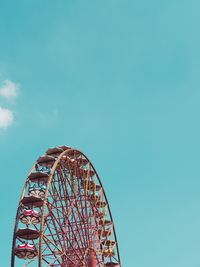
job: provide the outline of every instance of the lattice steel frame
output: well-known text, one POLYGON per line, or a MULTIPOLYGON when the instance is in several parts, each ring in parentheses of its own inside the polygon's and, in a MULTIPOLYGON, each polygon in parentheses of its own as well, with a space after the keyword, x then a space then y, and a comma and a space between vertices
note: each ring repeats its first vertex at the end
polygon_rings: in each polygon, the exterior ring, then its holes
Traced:
MULTIPOLYGON (((97 266, 103 266, 107 262, 108 258, 113 258, 121 267, 119 251, 115 229, 112 216, 107 198, 101 181, 94 167, 88 157, 79 150, 75 149, 67 149, 60 154, 51 168, 43 204, 40 227, 35 226, 36 229, 40 230, 39 247, 39 251, 38 256, 34 259, 22 266, 26 266, 38 259, 38 266, 42 267, 45 261, 47 266, 70 266, 65 264, 71 263, 71 266, 88 266, 88 257, 91 253, 95 253, 96 262, 97 266), (105 255, 106 242, 112 240, 115 244, 112 249, 116 251, 116 256, 105 255), (107 227, 104 225, 108 218, 111 223, 107 227), (69 160, 72 154, 74 161, 73 165, 69 160), (96 190, 98 186, 101 188, 99 194, 96 190), (87 161, 85 169, 83 162, 87 161), (103 214, 102 220, 100 215, 103 214), (103 239, 104 245, 101 244, 103 239), (93 176, 90 174, 94 172, 93 176)), ((14 252, 16 244, 16 232, 18 228, 21 206, 21 202, 26 192, 27 187, 30 182, 28 176, 23 188, 18 206, 14 229, 12 250, 11 263, 11 267, 15 267, 15 256, 14 252)), ((39 169, 37 161, 33 166, 29 174, 39 169)))

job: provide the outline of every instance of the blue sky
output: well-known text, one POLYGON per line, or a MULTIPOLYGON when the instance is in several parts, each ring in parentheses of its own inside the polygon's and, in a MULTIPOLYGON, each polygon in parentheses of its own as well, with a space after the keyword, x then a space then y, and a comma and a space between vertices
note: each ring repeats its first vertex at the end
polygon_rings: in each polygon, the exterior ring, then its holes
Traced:
POLYGON ((178 0, 160 1, 108 0, 104 1, 52 0, 0 0, 0 157, 1 175, 0 180, 1 192, 0 196, 1 220, 1 266, 9 266, 13 227, 17 204, 25 178, 34 162, 49 147, 65 144, 82 150, 93 162, 103 182, 112 211, 118 238, 122 263, 122 267, 200 267, 200 200, 199 196, 200 188, 199 170, 200 150, 200 69, 199 0, 178 0))

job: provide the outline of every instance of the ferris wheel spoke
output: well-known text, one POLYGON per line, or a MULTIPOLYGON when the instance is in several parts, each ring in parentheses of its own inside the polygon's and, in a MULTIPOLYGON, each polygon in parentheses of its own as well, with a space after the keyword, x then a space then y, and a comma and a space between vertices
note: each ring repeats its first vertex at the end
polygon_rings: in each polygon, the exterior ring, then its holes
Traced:
POLYGON ((89 203, 89 207, 87 207, 88 223, 88 236, 89 242, 89 246, 90 248, 93 242, 92 241, 92 233, 93 229, 92 220, 92 206, 90 202, 87 203, 89 203))
POLYGON ((64 253, 53 241, 44 234, 43 233, 43 237, 46 239, 55 247, 62 253, 64 253))
MULTIPOLYGON (((82 231, 82 236, 84 236, 83 224, 80 222, 84 222, 84 218, 80 212, 79 209, 80 208, 79 205, 76 204, 78 204, 77 199, 75 202, 74 209, 72 209, 72 214, 75 221, 76 221, 76 225, 78 229, 80 229, 81 233, 82 231), (78 221, 79 219, 79 223, 78 225, 78 221), (79 224, 80 228, 78 227, 79 224)), ((82 239, 80 233, 79 231, 79 234, 82 241, 82 239)), ((86 245, 86 242, 85 243, 86 245)))
MULTIPOLYGON (((57 220, 54 214, 52 212, 52 216, 55 217, 51 220, 54 222, 54 218, 55 219, 60 227, 60 228, 63 233, 63 234, 67 239, 69 243, 71 248, 72 248, 79 258, 80 260, 80 258, 75 249, 74 248, 74 247, 70 240, 66 235, 66 230, 65 228, 65 232, 62 227, 57 220)), ((71 225, 72 224, 69 224, 72 230, 72 232, 76 240, 78 247, 79 245, 79 244, 75 234, 74 233, 73 229, 71 225)), ((63 248, 64 244, 62 246, 61 242, 60 240, 60 243, 63 248)), ((59 240, 61 239, 60 238, 58 234, 59 240)), ((55 226, 55 223, 54 224, 55 226)))
POLYGON ((78 215, 78 213, 77 211, 74 215, 74 209, 72 209, 72 213, 75 221, 76 223, 75 222, 76 226, 76 231, 78 232, 79 236, 81 242, 83 247, 86 245, 85 240, 83 238, 83 233, 84 235, 83 228, 81 227, 82 225, 80 221, 80 219, 78 215), (79 222, 78 220, 79 218, 79 222))
MULTIPOLYGON (((52 221, 54 224, 56 220, 57 225, 58 225, 60 230, 64 233, 61 222, 60 221, 60 217, 55 216, 54 212, 52 210, 51 206, 49 205, 48 204, 49 214, 53 220, 52 221)), ((57 229, 56 224, 53 226, 56 227, 56 231, 57 229)))
POLYGON ((67 188, 63 180, 62 172, 60 172, 58 176, 61 182, 61 185, 65 201, 66 208, 67 207, 71 208, 69 207, 71 207, 71 202, 72 204, 73 199, 71 200, 69 193, 68 186, 67 188))
MULTIPOLYGON (((69 183, 67 187, 63 177, 61 166, 60 165, 58 172, 57 170, 57 175, 61 183, 62 188, 64 197, 65 197, 65 203, 69 198, 69 194, 67 197, 68 190, 67 188, 69 185, 69 183)), ((66 204, 67 206, 67 203, 66 204)))
MULTIPOLYGON (((54 242, 53 242, 49 239, 48 238, 45 234, 44 237, 48 240, 43 239, 44 242, 49 249, 50 253, 49 256, 53 257, 52 256, 56 259, 56 256, 53 250, 49 244, 50 243, 62 253, 65 253, 63 252, 56 246, 54 242)), ((48 262, 49 258, 47 261, 47 256, 43 255, 43 260, 48 264, 49 264, 49 260, 48 262)), ((58 260, 60 264, 62 263, 58 260)))
POLYGON ((54 217, 55 216, 54 213, 58 214, 57 215, 56 218, 57 216, 57 220, 59 224, 59 226, 63 224, 62 223, 65 217, 65 211, 63 211, 62 207, 59 207, 58 205, 59 203, 54 201, 54 203, 53 204, 48 201, 47 200, 47 205, 49 212, 48 216, 49 214, 52 218, 52 213, 54 217), (54 205, 55 203, 55 207, 54 205))
POLYGON ((46 217, 46 224, 49 228, 53 230, 53 228, 56 232, 59 239, 60 237, 59 233, 63 231, 62 227, 62 223, 60 223, 60 218, 57 217, 59 216, 55 216, 55 213, 51 210, 49 208, 49 215, 47 219, 46 217))
MULTIPOLYGON (((73 211, 75 210, 72 210, 72 216, 76 222, 77 227, 78 229, 77 218, 74 216, 78 215, 77 216, 79 215, 73 211), (74 215, 75 214, 77 215, 74 215)), ((77 200, 76 203, 75 207, 76 207, 79 214, 83 219, 83 215, 80 213, 79 209, 80 205, 79 207, 78 202, 77 200)), ((83 234, 83 236, 86 236, 83 230, 82 224, 80 222, 81 228, 81 230, 83 234)), ((87 228, 85 224, 85 231, 87 231, 87 228)), ((86 245, 86 248, 89 244, 89 241, 88 243, 87 241, 88 245, 86 245)), ((80 201, 81 203, 82 206, 82 201, 80 201)), ((80 236, 80 231, 79 234, 80 236)))
MULTIPOLYGON (((56 180, 58 187, 57 191, 60 197, 61 203, 62 201, 65 203, 62 205, 66 204, 67 207, 67 202, 69 199, 69 198, 66 194, 66 190, 67 192, 66 188, 64 188, 65 183, 64 182, 62 178, 61 177, 60 172, 61 171, 57 170, 57 182, 56 180), (63 200, 63 197, 64 198, 64 202, 63 200)), ((55 185, 56 187, 56 184, 55 185)))
MULTIPOLYGON (((80 209, 80 204, 79 206, 77 201, 75 201, 75 205, 74 206, 76 209, 77 213, 76 213, 78 218, 79 218, 80 227, 82 234, 83 237, 85 237, 85 239, 83 239, 83 241, 85 245, 86 248, 88 245, 86 240, 86 236, 84 230, 84 226, 86 231, 87 226, 86 228, 86 225, 83 214, 82 215, 79 209, 80 209)), ((83 202, 81 201, 80 201, 81 203, 83 202)))
POLYGON ((46 267, 50 266, 55 262, 61 257, 65 254, 64 253, 62 254, 55 259, 46 266, 46 267))
MULTIPOLYGON (((72 230, 74 236, 77 241, 76 235, 75 235, 73 231, 73 226, 72 228, 71 224, 69 224, 72 230)), ((75 220, 77 222, 75 217, 74 214, 74 210, 72 208, 72 213, 75 220)), ((79 236, 80 234, 78 230, 79 236)), ((78 241, 77 242, 77 244, 79 244, 78 241)), ((87 226, 86 229, 84 230, 87 230, 87 226)), ((75 224, 77 225, 77 223, 75 224)), ((72 189, 73 189, 73 188, 72 187, 72 189)), ((90 208, 91 208, 91 207, 90 206, 90 208)), ((78 228, 79 227, 77 227, 77 228, 78 228)), ((85 236, 85 235, 84 234, 84 236, 85 236)), ((82 239, 81 240, 82 242, 82 239)))
MULTIPOLYGON (((68 213, 67 218, 67 222, 65 224, 65 233, 64 237, 67 238, 70 245, 70 247, 74 248, 73 247, 69 238, 68 238, 66 233, 67 231, 66 227, 68 227, 69 231, 70 232, 72 233, 76 241, 76 243, 82 255, 82 248, 81 250, 80 245, 79 243, 76 235, 74 231, 73 226, 70 221, 69 218, 70 211, 74 212, 73 211, 73 205, 72 205, 68 213), (71 232, 70 230, 71 228, 71 232)), ((79 231, 78 232, 80 235, 79 231)))
MULTIPOLYGON (((58 190, 56 187, 55 183, 56 182, 52 181, 52 189, 54 187, 55 192, 56 192, 58 197, 60 201, 60 203, 64 212, 66 213, 66 210, 62 202, 62 199, 58 190)), ((56 201, 56 203, 57 203, 57 202, 56 201)))
POLYGON ((41 259, 46 262, 48 265, 49 262, 44 258, 41 259))
MULTIPOLYGON (((84 247, 85 243, 84 245, 84 240, 82 238, 84 232, 82 231, 82 227, 80 230, 79 226, 80 224, 81 226, 80 220, 78 225, 78 223, 77 219, 80 218, 74 214, 74 209, 72 209, 72 215, 74 216, 72 216, 74 219, 75 224, 76 228, 76 232, 78 233, 82 246, 84 247), (82 232, 82 236, 81 233, 80 232, 82 232)), ((69 221, 70 228, 71 227, 73 230, 73 227, 70 223, 69 221)))
POLYGON ((37 256, 30 261, 24 265, 22 266, 24 267, 28 266, 30 264, 38 258, 38 256, 37 256))
MULTIPOLYGON (((54 214, 55 212, 57 216, 58 221, 59 219, 60 224, 62 224, 61 219, 64 219, 66 215, 67 214, 63 212, 62 209, 58 208, 60 207, 56 205, 56 206, 48 201, 47 200, 48 213, 48 217, 50 213, 54 213, 52 214, 55 216, 54 214)), ((47 217, 46 217, 44 218, 49 218, 47 217)))
MULTIPOLYGON (((52 231, 51 228, 47 222, 46 224, 51 237, 56 244, 57 242, 58 241, 62 249, 63 249, 62 246, 63 248, 62 242, 60 238, 59 232, 54 220, 55 217, 52 218, 53 227, 55 232, 56 237, 57 235, 57 240, 56 240, 52 231)), ((48 236, 46 235, 45 235, 46 237, 48 236)), ((53 214, 51 215, 53 216, 53 214)))
MULTIPOLYGON (((70 184, 70 186, 72 190, 73 192, 74 190, 74 189, 72 185, 71 184, 69 179, 67 179, 69 184, 70 184)), ((78 206, 78 202, 76 199, 76 203, 77 210, 79 213, 80 215, 79 208, 77 206, 78 206)), ((62 171, 61 173, 60 171, 60 175, 62 178, 63 179, 62 171)), ((73 211, 73 216, 75 220, 76 220, 74 216, 74 212, 73 211)), ((66 173, 65 175, 64 173, 65 177, 67 177, 66 173)), ((82 226, 81 228, 82 232, 83 232, 82 226)), ((69 192, 67 191, 66 191, 67 193, 69 192)), ((68 196, 69 196, 69 195, 68 194, 68 196)))
POLYGON ((90 243, 89 238, 89 231, 88 222, 87 218, 88 220, 87 208, 87 204, 86 197, 80 202, 82 202, 82 209, 85 225, 85 231, 86 235, 85 235, 88 246, 88 248, 90 243))
MULTIPOLYGON (((90 203, 90 207, 91 209, 91 205, 90 201, 87 200, 88 196, 87 192, 90 187, 90 182, 91 180, 89 178, 90 168, 90 164, 88 164, 88 168, 87 173, 86 182, 83 183, 84 187, 85 194, 84 201, 85 199, 84 203, 84 207, 82 206, 83 213, 84 211, 85 213, 86 218, 88 218, 87 224, 89 225, 86 227, 87 236, 86 234, 87 238, 88 246, 90 246, 90 235, 89 230, 90 232, 89 228, 90 230, 89 226, 90 215, 90 211, 88 215, 88 208, 87 204, 90 203)), ((82 201, 81 203, 83 204, 82 201)))
MULTIPOLYGON (((70 227, 73 235, 76 241, 77 246, 78 245, 80 252, 81 250, 82 251, 80 247, 79 243, 76 236, 74 232, 73 226, 71 224, 69 220, 68 222, 70 227)), ((78 255, 77 253, 77 255, 79 258, 80 260, 80 257, 78 255)), ((71 245, 71 242, 70 243, 71 245)), ((75 249, 75 251, 76 251, 76 250, 75 249)), ((81 252, 81 253, 82 253, 83 252, 81 252)))
MULTIPOLYGON (((70 172, 69 175, 66 173, 65 168, 64 169, 61 173, 63 174, 63 178, 65 178, 67 180, 72 192, 73 192, 74 196, 76 196, 76 192, 74 191, 73 178, 72 179, 73 176, 70 172)), ((66 167, 65 163, 64 165, 63 163, 64 167, 66 167)))

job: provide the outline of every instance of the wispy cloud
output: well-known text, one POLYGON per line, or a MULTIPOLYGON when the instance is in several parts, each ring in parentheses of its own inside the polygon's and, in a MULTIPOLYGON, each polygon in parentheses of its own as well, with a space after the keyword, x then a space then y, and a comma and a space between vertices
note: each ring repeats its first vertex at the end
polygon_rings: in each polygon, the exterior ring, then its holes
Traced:
POLYGON ((11 99, 17 96, 18 90, 19 85, 16 84, 9 80, 4 80, 2 87, 0 87, 0 95, 8 99, 11 99))
MULTIPOLYGON (((20 85, 16 84, 10 80, 7 79, 3 81, 2 86, 0 86, 0 97, 3 98, 4 98, 12 102, 12 101, 18 94, 18 90, 19 86, 20 85)), ((14 114, 13 110, 5 108, 4 109, 1 105, 0 108, 0 129, 5 129, 9 126, 13 124, 14 120, 14 114)))
POLYGON ((5 129, 13 123, 14 119, 13 111, 9 109, 5 109, 1 107, 0 108, 0 128, 4 128, 5 129))

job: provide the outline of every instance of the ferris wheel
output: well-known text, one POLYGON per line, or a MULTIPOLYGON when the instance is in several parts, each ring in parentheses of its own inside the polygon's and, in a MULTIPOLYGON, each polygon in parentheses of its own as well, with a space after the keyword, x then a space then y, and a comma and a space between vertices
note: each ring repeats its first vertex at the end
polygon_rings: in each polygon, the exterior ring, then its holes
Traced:
POLYGON ((24 185, 18 205, 14 229, 11 262, 11 267, 32 266, 36 266, 87 267, 121 267, 117 238, 108 201, 102 184, 94 167, 88 158, 81 151, 65 146, 59 146, 61 147, 49 148, 43 156, 39 157, 28 175, 24 185))

